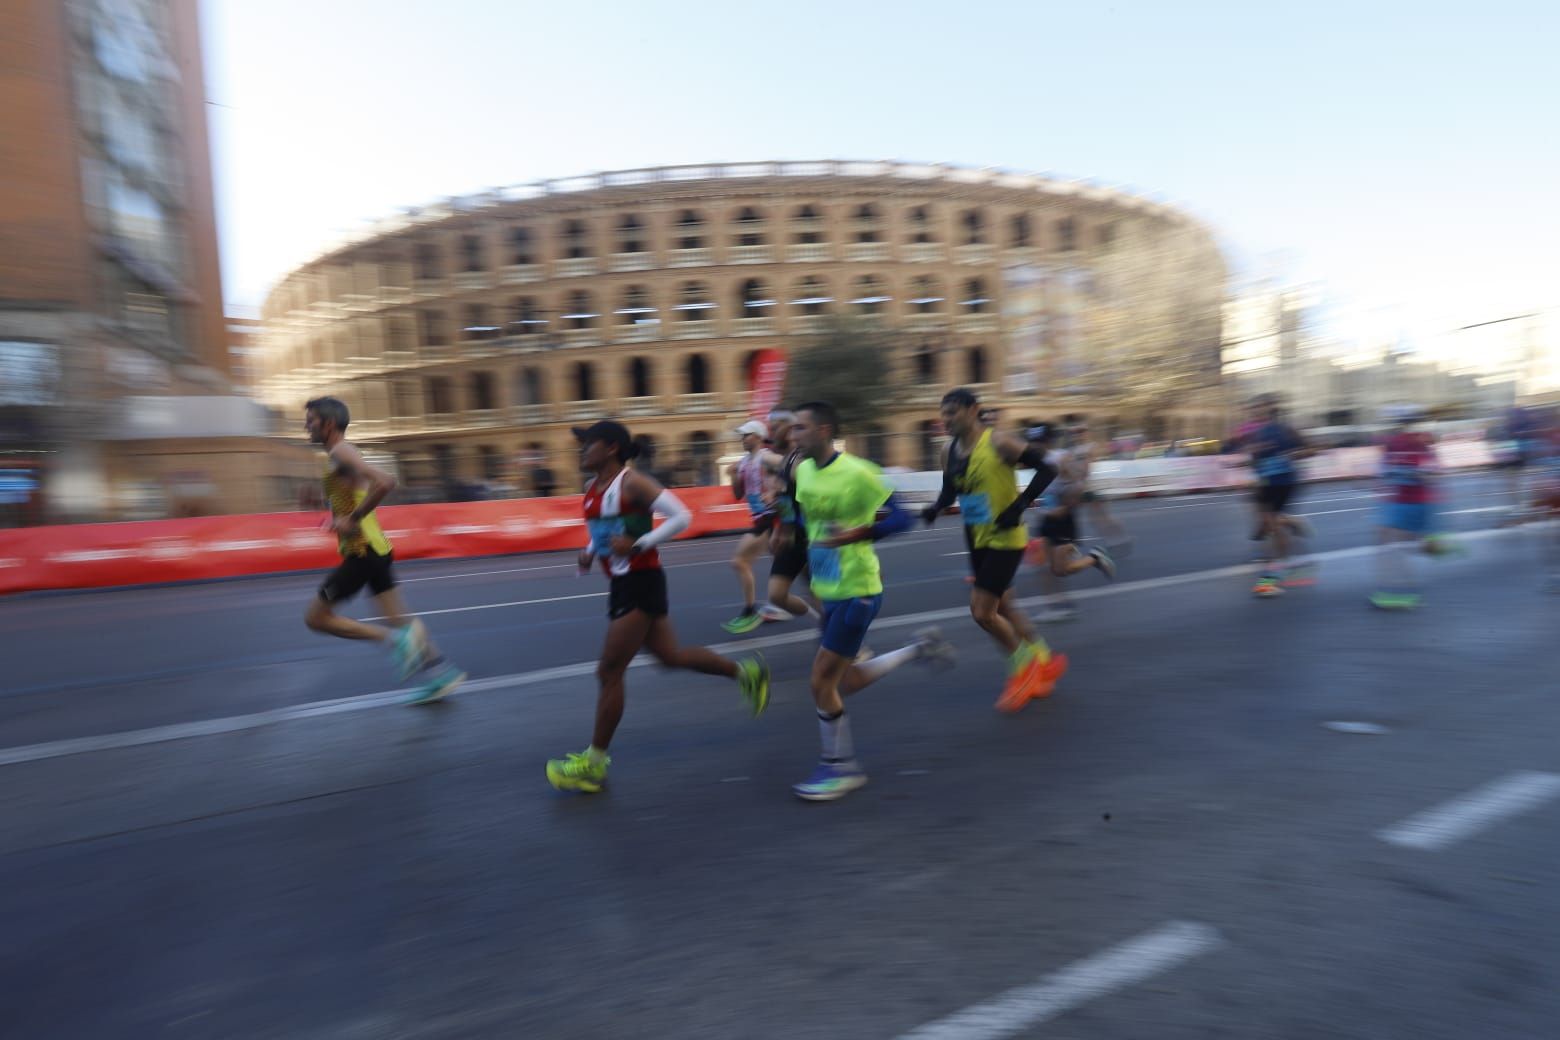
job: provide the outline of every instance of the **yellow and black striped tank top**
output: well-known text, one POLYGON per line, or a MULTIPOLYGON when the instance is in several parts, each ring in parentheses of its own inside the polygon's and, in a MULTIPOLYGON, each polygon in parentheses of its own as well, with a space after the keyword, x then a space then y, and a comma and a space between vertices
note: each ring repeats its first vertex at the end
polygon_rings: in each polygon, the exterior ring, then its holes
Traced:
MULTIPOLYGON (((361 521, 358 533, 351 535, 338 535, 338 549, 342 556, 363 556, 371 553, 382 556, 391 554, 391 546, 380 526, 375 514, 371 512, 361 521)), ((365 490, 355 487, 336 470, 334 461, 327 456, 323 478, 324 494, 334 517, 349 516, 367 495, 365 490)))

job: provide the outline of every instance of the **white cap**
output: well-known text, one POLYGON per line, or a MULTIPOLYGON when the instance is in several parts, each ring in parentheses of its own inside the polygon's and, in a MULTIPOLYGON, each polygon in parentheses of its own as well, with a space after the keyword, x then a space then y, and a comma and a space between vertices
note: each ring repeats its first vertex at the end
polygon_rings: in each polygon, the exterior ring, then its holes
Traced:
POLYGON ((737 428, 736 433, 745 436, 750 434, 763 437, 768 435, 769 431, 768 427, 764 422, 757 420, 750 420, 737 428))

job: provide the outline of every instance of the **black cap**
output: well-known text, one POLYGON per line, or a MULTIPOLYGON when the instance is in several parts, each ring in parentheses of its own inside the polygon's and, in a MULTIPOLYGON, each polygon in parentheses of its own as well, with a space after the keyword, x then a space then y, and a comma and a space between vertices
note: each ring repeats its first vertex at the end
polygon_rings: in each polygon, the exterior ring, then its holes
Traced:
POLYGON ((598 441, 604 441, 610 444, 615 444, 619 449, 620 457, 626 460, 631 457, 632 438, 627 428, 620 423, 610 420, 601 420, 587 427, 573 427, 572 431, 577 440, 582 444, 598 441))

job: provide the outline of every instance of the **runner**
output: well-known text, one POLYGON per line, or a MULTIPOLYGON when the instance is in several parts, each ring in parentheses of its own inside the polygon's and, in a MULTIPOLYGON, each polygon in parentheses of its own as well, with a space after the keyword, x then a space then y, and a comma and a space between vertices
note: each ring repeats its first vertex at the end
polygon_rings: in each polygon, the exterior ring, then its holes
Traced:
POLYGON ((821 613, 809 589, 807 599, 792 593, 793 584, 807 567, 808 546, 805 527, 799 518, 796 503, 795 470, 803 455, 795 441, 796 417, 791 411, 778 410, 770 414, 771 450, 765 458, 776 523, 770 537, 772 559, 767 592, 769 605, 776 613, 768 616, 774 620, 807 616, 821 619, 821 613))
POLYGON ((1103 448, 1092 436, 1087 422, 1081 416, 1070 416, 1068 420, 1068 449, 1070 458, 1075 462, 1079 476, 1078 486, 1080 509, 1088 514, 1094 529, 1099 531, 1104 544, 1117 555, 1124 555, 1130 552, 1132 540, 1126 529, 1111 513, 1107 501, 1092 489, 1092 464, 1103 456, 1103 448))
POLYGON ((857 664, 854 660, 883 601, 879 562, 870 542, 906 531, 913 522, 876 466, 833 447, 841 429, 835 408, 825 402, 814 402, 798 406, 795 436, 804 456, 795 473, 800 518, 786 525, 788 532, 798 523, 806 523, 812 587, 823 603, 822 631, 810 678, 820 729, 821 759, 809 779, 792 787, 797 796, 808 801, 833 801, 864 785, 867 777, 856 760, 843 700, 913 659, 941 665, 951 662, 954 651, 935 629, 922 630, 908 645, 857 664))
MULTIPOLYGON (((1027 617, 1016 604, 1013 583, 1028 541, 1022 515, 1056 475, 1040 450, 984 424, 978 397, 967 388, 956 388, 943 396, 939 416, 950 437, 944 483, 956 489, 969 549, 968 559, 974 580, 970 603, 971 618, 1000 646, 1008 660, 1008 678, 995 706, 1004 711, 1018 711, 1032 699, 1050 695, 1067 666, 1066 655, 1054 654, 1034 632, 1027 617), (1032 468, 1035 474, 1022 494, 1017 489, 1019 464, 1032 468)), ((921 513, 924 522, 934 523, 942 498, 921 513)))
POLYGON ((610 579, 609 622, 604 648, 597 670, 599 690, 592 742, 585 751, 547 762, 546 775, 555 788, 593 793, 600 790, 609 768, 608 746, 624 712, 626 668, 643 647, 664 666, 734 679, 755 717, 763 713, 769 698, 769 670, 759 655, 734 662, 707 649, 679 647, 669 616, 667 584, 656 547, 686 529, 691 518, 684 504, 649 476, 626 467, 636 450, 625 426, 607 419, 573 431, 581 446, 581 469, 593 475, 582 501, 590 543, 580 552, 579 567, 586 572, 598 559, 610 579), (667 518, 659 527, 652 527, 655 512, 667 518))
POLYGON ((730 468, 729 477, 734 498, 747 504, 752 521, 752 528, 741 535, 731 564, 738 576, 744 603, 741 613, 721 626, 729 633, 746 634, 761 626, 765 619, 758 609, 753 564, 757 557, 769 547, 769 538, 774 526, 772 506, 766 495, 764 472, 765 440, 770 428, 760 420, 750 420, 737 429, 746 455, 730 468))
POLYGON ((343 437, 351 419, 346 404, 334 397, 320 397, 305 403, 305 426, 311 442, 325 447, 324 495, 331 512, 330 529, 336 532, 342 563, 325 579, 306 613, 305 622, 311 630, 340 638, 377 642, 388 649, 403 681, 421 673, 422 681, 410 696, 410 704, 437 701, 454 690, 467 676, 448 662, 428 638, 421 620, 409 617, 393 576, 393 550, 378 522, 375 509, 396 486, 395 478, 365 461, 360 451, 343 437), (339 615, 335 608, 367 586, 382 616, 394 627, 386 628, 339 615))
POLYGON ((1044 623, 1070 621, 1077 617, 1076 607, 1063 590, 1060 580, 1092 568, 1098 569, 1108 580, 1115 580, 1116 564, 1106 548, 1097 547, 1084 554, 1077 544, 1079 537, 1076 511, 1079 507, 1084 476, 1068 451, 1053 448, 1059 433, 1053 425, 1042 424, 1029 430, 1027 436, 1034 448, 1043 453, 1046 462, 1059 476, 1047 490, 1034 531, 1041 544, 1042 582, 1047 598, 1046 606, 1037 620, 1044 623))
POLYGON ((1262 425, 1245 436, 1243 445, 1248 452, 1258 480, 1257 496, 1262 518, 1262 532, 1271 545, 1268 559, 1253 589, 1255 595, 1265 598, 1280 595, 1285 588, 1314 584, 1314 573, 1307 564, 1294 562, 1291 557, 1294 536, 1309 538, 1313 533, 1308 521, 1287 511, 1299 484, 1298 461, 1310 453, 1299 433, 1283 419, 1282 410, 1275 397, 1270 395, 1258 402, 1262 425))
POLYGON ((1549 519, 1554 529, 1543 535, 1546 576, 1544 586, 1550 592, 1560 593, 1560 409, 1549 414, 1544 424, 1546 428, 1539 437, 1533 484, 1533 504, 1540 517, 1549 519))
POLYGON ((1430 547, 1435 533, 1433 519, 1435 451, 1431 435, 1413 428, 1423 417, 1417 409, 1407 406, 1389 410, 1387 418, 1394 428, 1383 444, 1382 476, 1388 498, 1382 507, 1377 565, 1377 589, 1368 599, 1375 608, 1386 610, 1411 610, 1420 604, 1421 592, 1409 554, 1418 542, 1430 547))
MULTIPOLYGON (((1261 414, 1268 395, 1260 395, 1242 404, 1242 420, 1229 440, 1221 447, 1221 454, 1226 456, 1245 451, 1247 442, 1264 424, 1261 414)), ((1250 541, 1258 543, 1252 552, 1252 562, 1261 563, 1270 562, 1266 544, 1267 536, 1260 482, 1253 490, 1251 501, 1253 526, 1250 541)))

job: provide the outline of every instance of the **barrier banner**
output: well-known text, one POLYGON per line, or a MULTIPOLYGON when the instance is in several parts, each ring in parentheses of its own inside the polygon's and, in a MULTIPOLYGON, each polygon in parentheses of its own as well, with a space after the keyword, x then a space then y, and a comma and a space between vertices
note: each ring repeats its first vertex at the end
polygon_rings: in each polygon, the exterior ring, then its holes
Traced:
MULTIPOLYGON (((187 581, 335 567, 339 559, 333 534, 320 529, 326 514, 314 512, 209 517, 158 521, 0 529, 0 594, 48 589, 86 588, 187 581)), ((399 560, 464 557, 577 549, 586 543, 580 495, 551 498, 383 507, 376 512, 399 560)), ((693 517, 684 538, 744 529, 751 523, 746 503, 733 501, 728 487, 676 488, 693 517)))

